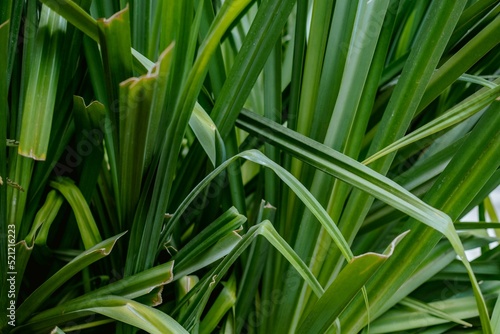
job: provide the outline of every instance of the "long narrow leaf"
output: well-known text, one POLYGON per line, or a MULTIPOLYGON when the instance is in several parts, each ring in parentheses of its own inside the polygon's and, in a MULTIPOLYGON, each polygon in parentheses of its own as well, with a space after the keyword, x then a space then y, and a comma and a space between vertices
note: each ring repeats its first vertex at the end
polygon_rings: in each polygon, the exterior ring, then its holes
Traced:
POLYGON ((29 318, 33 312, 37 310, 46 299, 63 284, 77 273, 92 263, 108 255, 112 250, 117 240, 122 237, 125 233, 123 233, 108 239, 83 252, 47 280, 30 295, 17 310, 17 321, 21 323, 29 318))
POLYGON ((45 160, 47 152, 52 120, 56 97, 57 87, 62 60, 62 39, 66 29, 66 21, 56 13, 47 7, 43 6, 35 47, 34 63, 30 75, 24 108, 19 148, 19 154, 38 160, 45 160))
MULTIPOLYGON (((483 109, 500 96, 500 84, 494 88, 491 89, 487 88, 483 89, 441 116, 426 124, 417 130, 394 142, 390 145, 362 162, 367 165, 376 160, 405 146, 415 142, 433 134, 448 128, 465 120, 483 109)), ((500 79, 496 81, 499 83, 500 79)))
POLYGON ((156 309, 126 298, 115 296, 106 296, 104 297, 99 297, 88 302, 88 300, 72 304, 65 309, 59 317, 48 319, 43 323, 30 325, 30 324, 18 328, 19 330, 26 331, 40 331, 44 329, 51 328, 55 325, 60 325, 72 317, 72 313, 77 313, 83 316, 93 313, 98 313, 119 321, 123 322, 144 330, 149 333, 162 334, 170 334, 189 333, 168 315, 156 309))
MULTIPOLYGON (((120 280, 71 300, 55 307, 39 313, 29 320, 28 326, 41 326, 48 321, 55 318, 57 319, 58 315, 65 313, 68 308, 75 304, 90 303, 97 299, 110 296, 118 296, 130 299, 134 299, 140 297, 149 293, 155 289, 169 283, 173 280, 173 262, 168 262, 154 267, 139 274, 127 277, 120 280)), ((79 318, 80 314, 74 313, 72 318, 67 319, 71 320, 79 318)))
POLYGON ((248 231, 235 248, 224 259, 205 280, 196 287, 197 294, 188 311, 181 321, 187 328, 191 328, 195 319, 199 317, 208 297, 230 267, 241 254, 254 240, 257 236, 261 235, 269 241, 288 259, 292 261, 291 263, 294 267, 319 296, 323 294, 323 290, 316 279, 304 263, 291 248, 277 233, 272 225, 269 221, 265 221, 252 227, 248 231))
POLYGON ((80 191, 71 180, 65 178, 61 178, 56 181, 52 181, 50 185, 61 193, 69 203, 71 206, 75 215, 82 238, 85 248, 89 249, 102 241, 101 236, 89 207, 80 191))
POLYGON ((336 279, 328 288, 323 296, 310 309, 298 328, 298 333, 316 333, 325 332, 337 318, 343 309, 361 289, 367 281, 392 254, 394 249, 402 238, 408 233, 406 232, 395 239, 383 254, 365 254, 355 257, 349 262, 336 279))
POLYGON ((227 160, 212 172, 201 182, 196 187, 183 202, 176 211, 170 221, 170 227, 164 232, 168 235, 170 230, 178 221, 188 206, 205 187, 230 164, 239 158, 243 158, 269 168, 273 170, 283 182, 287 184, 312 212, 331 236, 347 260, 351 259, 353 255, 345 240, 338 230, 336 226, 324 209, 303 185, 294 178, 291 174, 261 153, 255 150, 251 150, 239 154, 227 160))
POLYGON ((297 133, 269 121, 251 112, 243 111, 237 123, 240 127, 264 140, 274 144, 287 151, 315 167, 367 192, 383 201, 430 226, 451 238, 454 230, 452 222, 446 215, 425 203, 391 180, 377 173, 353 159, 341 154, 334 150, 297 133))

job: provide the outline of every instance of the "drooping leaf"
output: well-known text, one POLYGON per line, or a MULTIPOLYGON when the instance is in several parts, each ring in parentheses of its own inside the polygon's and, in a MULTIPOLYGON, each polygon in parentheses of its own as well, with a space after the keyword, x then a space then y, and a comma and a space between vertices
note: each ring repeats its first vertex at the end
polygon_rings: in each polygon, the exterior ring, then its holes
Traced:
POLYGON ((86 201, 78 188, 70 179, 64 178, 60 178, 56 181, 49 182, 51 186, 59 191, 65 198, 71 206, 75 215, 83 242, 86 249, 90 249, 102 241, 101 235, 88 205, 86 201))
POLYGON ((91 248, 85 251, 75 258, 47 280, 40 286, 27 298, 24 301, 17 310, 17 322, 22 323, 34 314, 34 313, 51 294, 59 288, 63 284, 77 273, 92 263, 108 255, 112 250, 117 240, 122 237, 125 233, 123 233, 103 241, 97 244, 91 248))

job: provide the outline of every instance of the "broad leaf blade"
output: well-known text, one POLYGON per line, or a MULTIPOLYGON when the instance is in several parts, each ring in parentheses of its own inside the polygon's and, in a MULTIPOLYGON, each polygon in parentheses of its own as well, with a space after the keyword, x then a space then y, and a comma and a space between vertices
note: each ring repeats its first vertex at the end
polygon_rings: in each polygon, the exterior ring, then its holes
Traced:
POLYGON ((57 87, 58 83, 62 60, 62 40, 66 30, 66 21, 55 12, 45 6, 43 6, 36 39, 32 70, 30 74, 24 107, 19 149, 19 154, 38 160, 45 160, 47 152, 57 91, 57 87))
POLYGON ((406 232, 395 239, 391 244, 384 254, 369 253, 354 257, 341 272, 333 283, 328 288, 323 295, 309 310, 304 319, 298 327, 298 333, 321 333, 326 331, 333 323, 347 304, 359 293, 361 289, 368 280, 392 254, 394 249, 402 238, 408 233, 406 232))

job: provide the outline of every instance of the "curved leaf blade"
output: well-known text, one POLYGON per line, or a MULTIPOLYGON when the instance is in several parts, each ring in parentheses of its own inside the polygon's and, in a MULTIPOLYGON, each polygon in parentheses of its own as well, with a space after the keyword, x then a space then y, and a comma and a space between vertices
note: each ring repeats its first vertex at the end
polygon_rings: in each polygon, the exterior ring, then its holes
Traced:
POLYGON ((298 327, 297 333, 323 333, 331 326, 345 307, 361 290, 364 285, 370 278, 392 254, 399 241, 409 232, 405 232, 396 238, 390 245, 384 254, 369 253, 354 257, 346 266, 317 302, 311 307, 298 327))
POLYGON ((348 244, 326 211, 305 187, 286 170, 267 157, 262 153, 256 150, 249 150, 234 156, 223 163, 203 179, 193 190, 180 205, 169 222, 169 225, 165 231, 165 235, 169 235, 172 229, 178 222, 181 216, 189 205, 212 180, 238 158, 243 158, 273 170, 280 179, 287 184, 304 203, 320 222, 328 232, 347 260, 350 260, 353 256, 348 244))
POLYGON ((17 310, 17 319, 19 323, 22 323, 31 316, 33 312, 37 310, 40 305, 55 291, 78 272, 95 262, 110 254, 117 240, 123 236, 126 232, 110 238, 83 252, 48 279, 29 296, 17 310))
POLYGON ((89 249, 103 240, 101 236, 91 212, 89 207, 79 188, 75 185, 71 179, 67 178, 60 178, 56 181, 50 182, 50 186, 58 190, 66 199, 72 208, 75 215, 78 226, 85 248, 89 249))

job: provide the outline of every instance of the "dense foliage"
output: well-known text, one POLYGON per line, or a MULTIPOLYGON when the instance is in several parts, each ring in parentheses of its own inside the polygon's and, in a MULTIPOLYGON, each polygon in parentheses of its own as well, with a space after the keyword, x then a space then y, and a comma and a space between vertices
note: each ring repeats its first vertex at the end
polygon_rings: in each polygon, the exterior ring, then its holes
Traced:
POLYGON ((152 333, 391 333, 500 333, 500 269, 498 265, 500 222, 488 195, 500 185, 500 0, 129 0, 1 0, 0 5, 0 224, 1 309, 8 311, 0 319, 0 333, 132 333, 144 331, 152 333), (460 219, 477 206, 478 220, 466 223, 460 219), (478 256, 468 259, 465 251, 475 248, 478 256))

